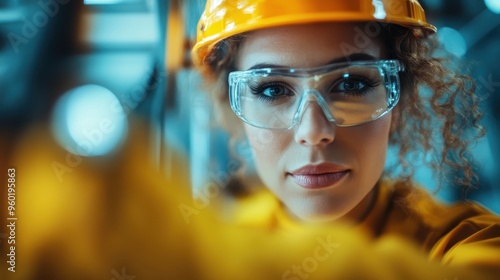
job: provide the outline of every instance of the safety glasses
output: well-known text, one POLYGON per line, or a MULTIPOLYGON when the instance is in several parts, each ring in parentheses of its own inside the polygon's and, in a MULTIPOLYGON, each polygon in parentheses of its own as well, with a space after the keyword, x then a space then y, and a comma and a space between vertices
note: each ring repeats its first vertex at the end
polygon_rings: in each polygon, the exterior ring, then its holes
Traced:
POLYGON ((360 125, 378 119, 392 110, 399 100, 400 92, 399 72, 404 70, 403 65, 397 60, 375 60, 373 61, 360 61, 337 63, 315 68, 304 69, 282 68, 266 68, 243 71, 234 71, 229 74, 229 94, 231 108, 240 119, 255 127, 271 129, 290 129, 299 122, 309 103, 316 102, 328 120, 338 126, 342 127, 360 125))

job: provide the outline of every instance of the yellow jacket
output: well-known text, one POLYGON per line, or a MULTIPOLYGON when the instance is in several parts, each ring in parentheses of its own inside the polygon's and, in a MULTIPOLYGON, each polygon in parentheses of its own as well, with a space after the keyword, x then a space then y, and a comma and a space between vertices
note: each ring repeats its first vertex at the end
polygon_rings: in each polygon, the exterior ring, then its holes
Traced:
MULTIPOLYGON (((384 238, 400 238, 416 247, 432 260, 448 265, 469 265, 479 267, 494 267, 500 271, 500 217, 492 213, 474 202, 462 202, 451 205, 447 205, 437 201, 423 189, 400 182, 383 181, 376 188, 376 199, 368 213, 353 229, 361 232, 373 240, 384 238)), ((239 206, 235 208, 234 220, 238 225, 271 229, 298 229, 306 225, 289 216, 282 205, 269 191, 262 191, 257 194, 239 201, 239 206)), ((335 231, 335 222, 331 226, 335 231)))

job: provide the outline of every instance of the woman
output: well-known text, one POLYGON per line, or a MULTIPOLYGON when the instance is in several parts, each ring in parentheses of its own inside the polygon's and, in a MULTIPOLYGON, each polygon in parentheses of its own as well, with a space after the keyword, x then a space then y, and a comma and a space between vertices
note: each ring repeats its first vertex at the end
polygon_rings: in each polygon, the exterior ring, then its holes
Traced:
POLYGON ((299 227, 306 221, 331 223, 337 221, 353 223, 373 236, 397 235, 408 239, 422 247, 429 256, 447 263, 466 262, 499 265, 499 253, 480 256, 475 252, 500 251, 500 219, 476 204, 466 203, 449 206, 441 205, 411 181, 413 156, 431 158, 430 164, 439 177, 458 170, 464 175, 456 181, 457 187, 469 188, 476 182, 473 169, 465 154, 469 144, 484 133, 478 125, 480 114, 472 80, 445 67, 446 61, 432 56, 436 48, 435 27, 426 22, 424 12, 418 2, 412 0, 360 1, 270 1, 234 1, 209 1, 200 21, 197 42, 192 52, 195 64, 214 87, 215 97, 228 127, 235 135, 243 131, 249 141, 258 173, 264 184, 278 200, 262 216, 247 219, 260 226, 299 227), (384 171, 387 150, 390 144, 399 150, 399 165, 384 171), (229 119, 236 114, 239 120, 229 119), (425 94, 418 92, 424 86, 425 94), (235 114, 228 114, 230 107, 235 114))

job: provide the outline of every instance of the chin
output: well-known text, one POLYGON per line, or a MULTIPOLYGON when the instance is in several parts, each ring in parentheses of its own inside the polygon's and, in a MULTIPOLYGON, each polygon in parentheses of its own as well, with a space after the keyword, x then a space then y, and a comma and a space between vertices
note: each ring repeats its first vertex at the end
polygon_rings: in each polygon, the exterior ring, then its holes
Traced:
POLYGON ((320 223, 330 222, 341 219, 356 207, 356 202, 343 197, 332 197, 333 195, 323 193, 319 193, 315 195, 308 194, 307 196, 298 195, 293 198, 289 197, 282 200, 292 215, 301 220, 309 222, 320 223))
POLYGON ((295 211, 292 211, 296 217, 303 221, 315 223, 323 223, 332 222, 338 220, 346 215, 349 211, 347 210, 343 211, 339 209, 331 210, 333 209, 315 209, 311 211, 311 208, 308 207, 308 209, 295 209, 295 211))

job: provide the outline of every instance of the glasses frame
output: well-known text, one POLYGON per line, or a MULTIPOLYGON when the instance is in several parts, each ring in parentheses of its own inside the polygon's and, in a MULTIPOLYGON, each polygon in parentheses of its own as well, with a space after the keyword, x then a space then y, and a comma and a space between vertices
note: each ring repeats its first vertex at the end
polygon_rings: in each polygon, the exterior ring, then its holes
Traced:
POLYGON ((399 73, 405 70, 404 64, 394 58, 389 60, 369 60, 335 63, 313 68, 264 68, 230 72, 228 77, 230 106, 234 113, 244 122, 255 127, 276 130, 288 130, 294 127, 300 120, 309 102, 316 102, 323 111, 324 115, 330 122, 335 124, 340 127, 347 127, 361 125, 379 119, 391 111, 398 103, 400 96, 400 84, 399 73), (382 74, 387 93, 387 108, 379 115, 369 120, 352 124, 338 124, 333 117, 327 103, 319 91, 313 87, 304 88, 302 96, 300 97, 299 104, 289 127, 283 128, 266 127, 262 125, 256 124, 246 119, 241 110, 239 91, 239 87, 243 85, 251 78, 258 76, 266 77, 270 75, 278 75, 288 77, 309 78, 313 78, 318 75, 344 68, 353 66, 357 67, 361 66, 372 67, 377 67, 382 74))

